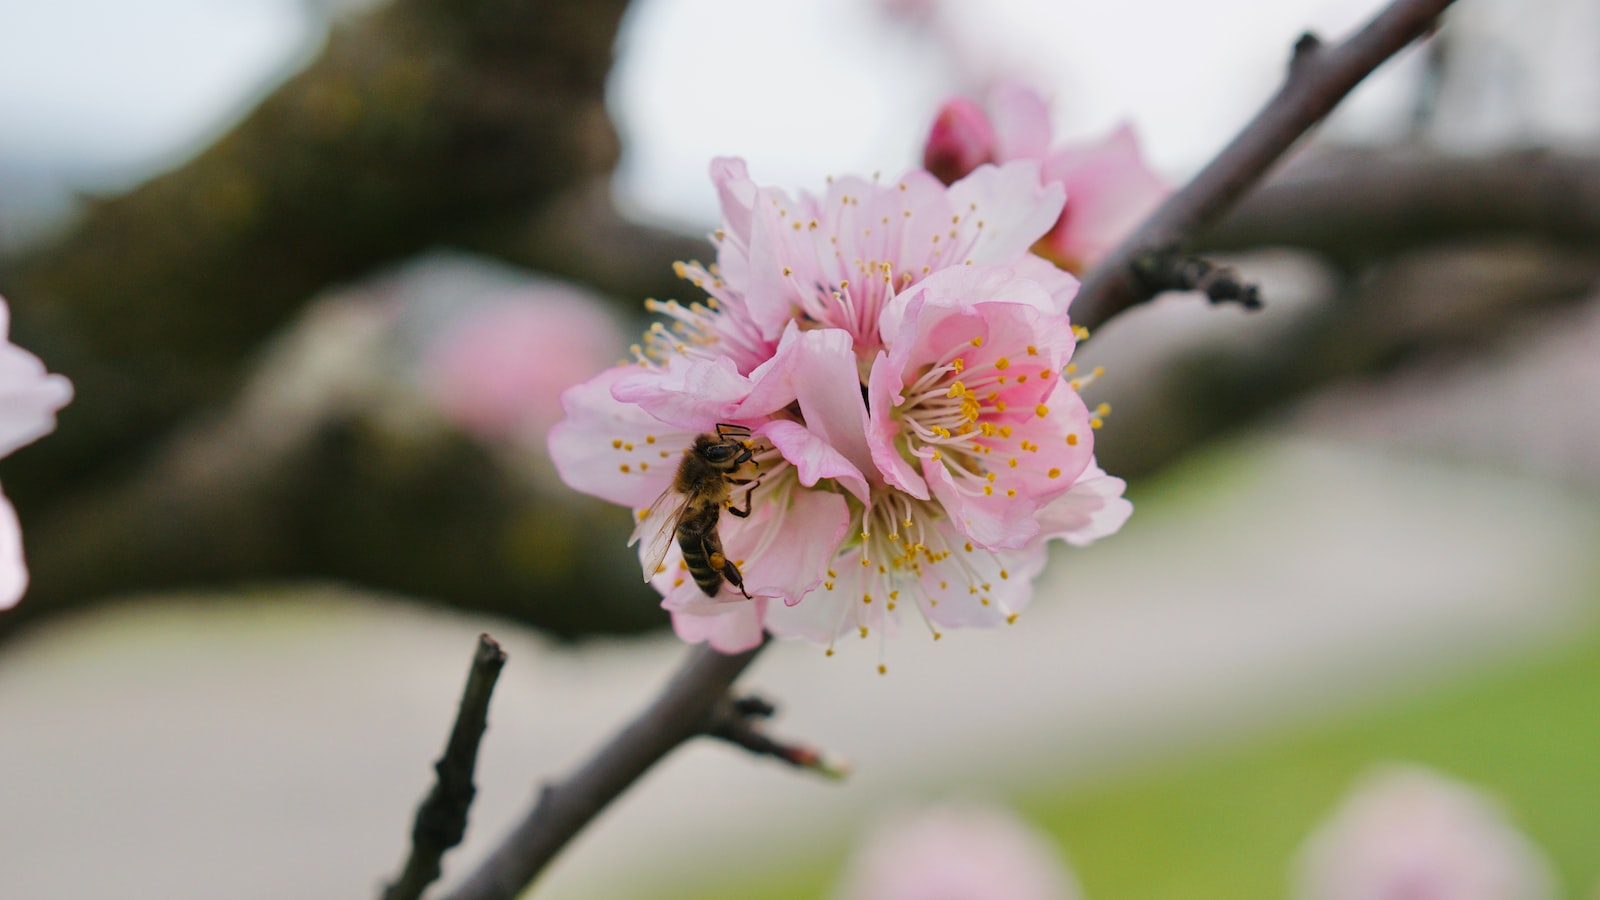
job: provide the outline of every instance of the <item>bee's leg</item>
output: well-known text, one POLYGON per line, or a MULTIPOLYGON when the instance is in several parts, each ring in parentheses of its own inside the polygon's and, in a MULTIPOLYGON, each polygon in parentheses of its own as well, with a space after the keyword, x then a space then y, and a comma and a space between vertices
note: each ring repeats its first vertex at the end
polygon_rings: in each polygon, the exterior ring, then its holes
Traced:
POLYGON ((733 480, 732 483, 738 486, 749 486, 745 493, 745 501, 743 510, 736 507, 730 502, 727 507, 727 511, 733 515, 743 518, 749 516, 751 512, 752 495, 755 487, 759 485, 759 480, 733 480))
POLYGON ((719 538, 713 534, 708 536, 704 544, 710 566, 717 571, 747 599, 753 599, 745 589, 742 576, 736 564, 726 557, 719 538))

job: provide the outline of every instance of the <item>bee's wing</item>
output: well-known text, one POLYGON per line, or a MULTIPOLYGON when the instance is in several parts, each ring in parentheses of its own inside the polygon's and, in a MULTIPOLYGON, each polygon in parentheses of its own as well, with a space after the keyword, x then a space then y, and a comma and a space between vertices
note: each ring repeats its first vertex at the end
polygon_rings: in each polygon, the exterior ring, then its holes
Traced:
POLYGON ((641 560, 644 579, 647 583, 654 577, 673 543, 680 523, 689 503, 689 495, 678 491, 669 486, 640 518, 630 539, 629 547, 643 539, 645 548, 641 560))

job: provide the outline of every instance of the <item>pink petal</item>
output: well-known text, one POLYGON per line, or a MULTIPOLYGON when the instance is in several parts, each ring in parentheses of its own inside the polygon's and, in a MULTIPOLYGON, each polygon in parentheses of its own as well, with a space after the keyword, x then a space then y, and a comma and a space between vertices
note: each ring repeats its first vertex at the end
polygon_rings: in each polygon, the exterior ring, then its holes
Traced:
POLYGON ((935 563, 924 566, 920 574, 919 604, 928 620, 945 627, 992 627, 1006 622, 1011 614, 1023 611, 1031 601, 1034 581, 1047 561, 1044 541, 1036 541, 1016 550, 989 550, 967 541, 945 521, 935 527, 936 536, 928 541, 931 547, 950 553, 935 563))
POLYGON ((759 600, 725 604, 714 612, 691 612, 674 609, 670 610, 674 631, 679 638, 689 643, 707 643, 720 652, 731 655, 752 649, 760 644, 763 636, 763 619, 767 600, 759 600))
POLYGON ((1132 504, 1123 497, 1125 481, 1108 475, 1092 463, 1071 490, 1057 498, 1040 510, 1037 515, 1042 535, 1049 537, 1059 537, 1076 546, 1084 546, 1119 530, 1132 513, 1132 504))
POLYGON ((807 487, 813 487, 823 479, 836 479, 859 499, 865 501, 870 489, 860 470, 822 438, 799 423, 788 420, 775 420, 757 430, 754 435, 766 438, 786 460, 795 466, 800 483, 807 487))
MULTIPOLYGON (((902 438, 901 425, 893 416, 893 408, 903 402, 904 379, 902 372, 905 362, 903 353, 898 360, 880 352, 869 375, 868 397, 870 410, 868 439, 874 464, 886 483, 919 499, 929 499, 927 483, 912 465, 901 456, 898 443, 902 438)), ((913 309, 913 316, 920 307, 919 302, 913 309)))
POLYGON ((690 446, 699 430, 671 428, 634 405, 616 400, 613 395, 614 384, 641 371, 637 366, 618 366, 566 391, 561 397, 567 418, 549 431, 548 450, 562 480, 572 488, 634 509, 650 505, 670 484, 684 449, 690 446))
POLYGON ((4 497, 0 495, 0 611, 16 604, 25 591, 28 581, 28 574, 23 556, 20 528, 14 509, 4 497))
POLYGON ((1069 200, 1060 219, 1042 244, 1055 261, 1079 271, 1097 261, 1141 224, 1171 192, 1170 186, 1147 165, 1141 154, 1135 133, 1125 124, 1099 143, 1062 148, 1050 157, 1043 171, 1043 178, 1064 185, 1069 200))
POLYGON ((974 236, 963 259, 950 260, 946 265, 959 266, 969 259, 976 265, 1009 264, 1019 258, 1055 225, 1067 196, 1061 184, 1041 184, 1040 163, 1034 159, 981 167, 950 187, 948 197, 953 209, 967 214, 961 225, 974 228, 974 236))
MULTIPOLYGON (((787 329, 771 364, 752 373, 755 385, 739 414, 752 417, 759 410, 774 410, 793 400, 798 405, 807 429, 863 475, 873 471, 871 450, 867 440, 867 411, 862 396, 852 335, 840 329, 799 330, 793 323, 787 329)), ((791 458, 792 463, 816 471, 817 459, 791 458)), ((790 446, 811 455, 810 445, 791 441, 790 446)))
POLYGON ((55 429, 55 413, 71 400, 73 393, 72 384, 64 377, 48 373, 40 360, 31 353, 2 338, 10 315, 0 300, 0 456, 6 455, 55 429))
POLYGON ((850 525, 849 505, 842 495, 825 491, 792 490, 784 496, 771 498, 764 508, 770 513, 762 518, 755 515, 724 530, 722 535, 729 557, 746 560, 741 570, 749 594, 782 600, 785 605, 794 605, 820 584, 850 525))
POLYGON ((739 373, 734 362, 725 355, 711 360, 674 359, 667 368, 622 367, 629 373, 616 379, 612 387, 612 396, 621 403, 635 404, 659 422, 697 433, 710 432, 717 424, 731 421, 751 388, 751 380, 739 373))
POLYGON ((995 86, 989 93, 987 106, 991 116, 996 137, 997 151, 994 158, 1000 162, 1022 159, 1043 160, 1048 154, 1052 131, 1048 107, 1042 97, 1030 87, 1017 82, 1004 82, 995 86))

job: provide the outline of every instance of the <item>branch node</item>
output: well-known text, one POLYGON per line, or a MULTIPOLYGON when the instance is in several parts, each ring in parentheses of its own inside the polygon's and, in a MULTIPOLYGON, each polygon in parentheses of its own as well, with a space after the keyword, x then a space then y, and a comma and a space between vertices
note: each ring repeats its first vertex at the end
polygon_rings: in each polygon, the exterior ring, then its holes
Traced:
POLYGON ((777 708, 765 699, 755 696, 726 697, 710 711, 704 733, 735 745, 759 756, 770 756, 794 767, 811 771, 833 780, 843 780, 851 770, 848 761, 825 750, 807 745, 779 740, 767 734, 761 723, 775 714, 777 708))
POLYGON ((1149 298, 1168 291, 1202 291, 1212 304, 1235 303, 1250 311, 1259 310, 1263 305, 1258 286, 1243 279, 1235 269, 1198 257, 1182 254, 1174 244, 1150 250, 1135 257, 1129 269, 1140 291, 1149 298))
POLYGON ((1321 39, 1313 32, 1307 31, 1302 33, 1294 44, 1289 67, 1291 75, 1299 71, 1322 51, 1325 45, 1321 39))

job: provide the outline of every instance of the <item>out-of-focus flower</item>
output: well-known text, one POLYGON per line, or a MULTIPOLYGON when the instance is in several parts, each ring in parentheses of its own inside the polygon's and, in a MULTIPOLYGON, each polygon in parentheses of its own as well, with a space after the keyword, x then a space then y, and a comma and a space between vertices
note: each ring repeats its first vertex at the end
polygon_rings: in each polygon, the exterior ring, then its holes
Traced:
MULTIPOLYGON (((844 633, 896 628, 902 604, 913 604, 932 629, 1009 622, 1028 602, 1050 538, 1083 543, 1116 530, 1132 508, 1121 498, 1122 484, 1092 466, 1094 416, 1079 398, 1071 356, 1077 337, 1066 315, 1077 281, 1027 250, 1059 216, 1063 190, 1041 182, 1035 161, 983 167, 947 188, 920 170, 887 185, 855 178, 836 180, 821 197, 756 186, 739 160, 717 160, 712 171, 724 208, 716 266, 684 265, 679 273, 711 296, 704 304, 651 303, 673 326, 657 325, 637 349, 638 365, 613 369, 565 394, 566 420, 551 432, 551 454, 565 481, 577 489, 644 511, 666 489, 695 437, 727 424, 750 428, 760 482, 750 493, 749 517, 721 516, 720 537, 751 598, 725 584, 714 597, 701 592, 675 548, 651 577, 683 638, 733 652, 757 645, 764 631, 830 643, 844 633)), ((641 511, 640 535, 671 524, 641 511)))
POLYGON ((1509 824, 1501 809, 1471 788, 1421 767, 1397 766, 1371 774, 1351 793, 1337 813, 1314 834, 1303 850, 1298 868, 1296 896, 1302 900, 1546 900, 1554 895, 1551 870, 1535 846, 1509 824))
MULTIPOLYGON (((51 432, 55 426, 55 413, 71 400, 72 385, 61 375, 48 374, 38 358, 9 341, 9 309, 0 298, 0 457, 51 432)), ((0 496, 0 609, 9 608, 19 600, 25 590, 28 578, 16 514, 10 503, 0 496)))
POLYGON ((1076 900, 1080 895, 1076 881, 1048 840, 1011 814, 995 809, 975 807, 947 807, 907 815, 881 823, 867 838, 836 891, 834 900, 1076 900))
POLYGON ((468 432, 489 440, 522 442, 542 447, 547 430, 561 418, 560 393, 581 379, 615 362, 626 343, 613 319, 587 295, 558 285, 508 293, 454 322, 426 348, 419 377, 448 419, 468 432))
POLYGON ((1170 193, 1170 187, 1146 165, 1131 127, 1123 124, 1099 142, 1051 147, 1048 109, 1042 98, 1027 86, 1006 82, 992 88, 985 109, 964 97, 951 98, 937 113, 924 150, 925 167, 948 184, 964 176, 983 163, 1030 159, 1040 161, 1043 182, 1063 185, 1067 200, 1058 220, 1033 249, 1069 271, 1083 273, 1124 238, 1170 193))

